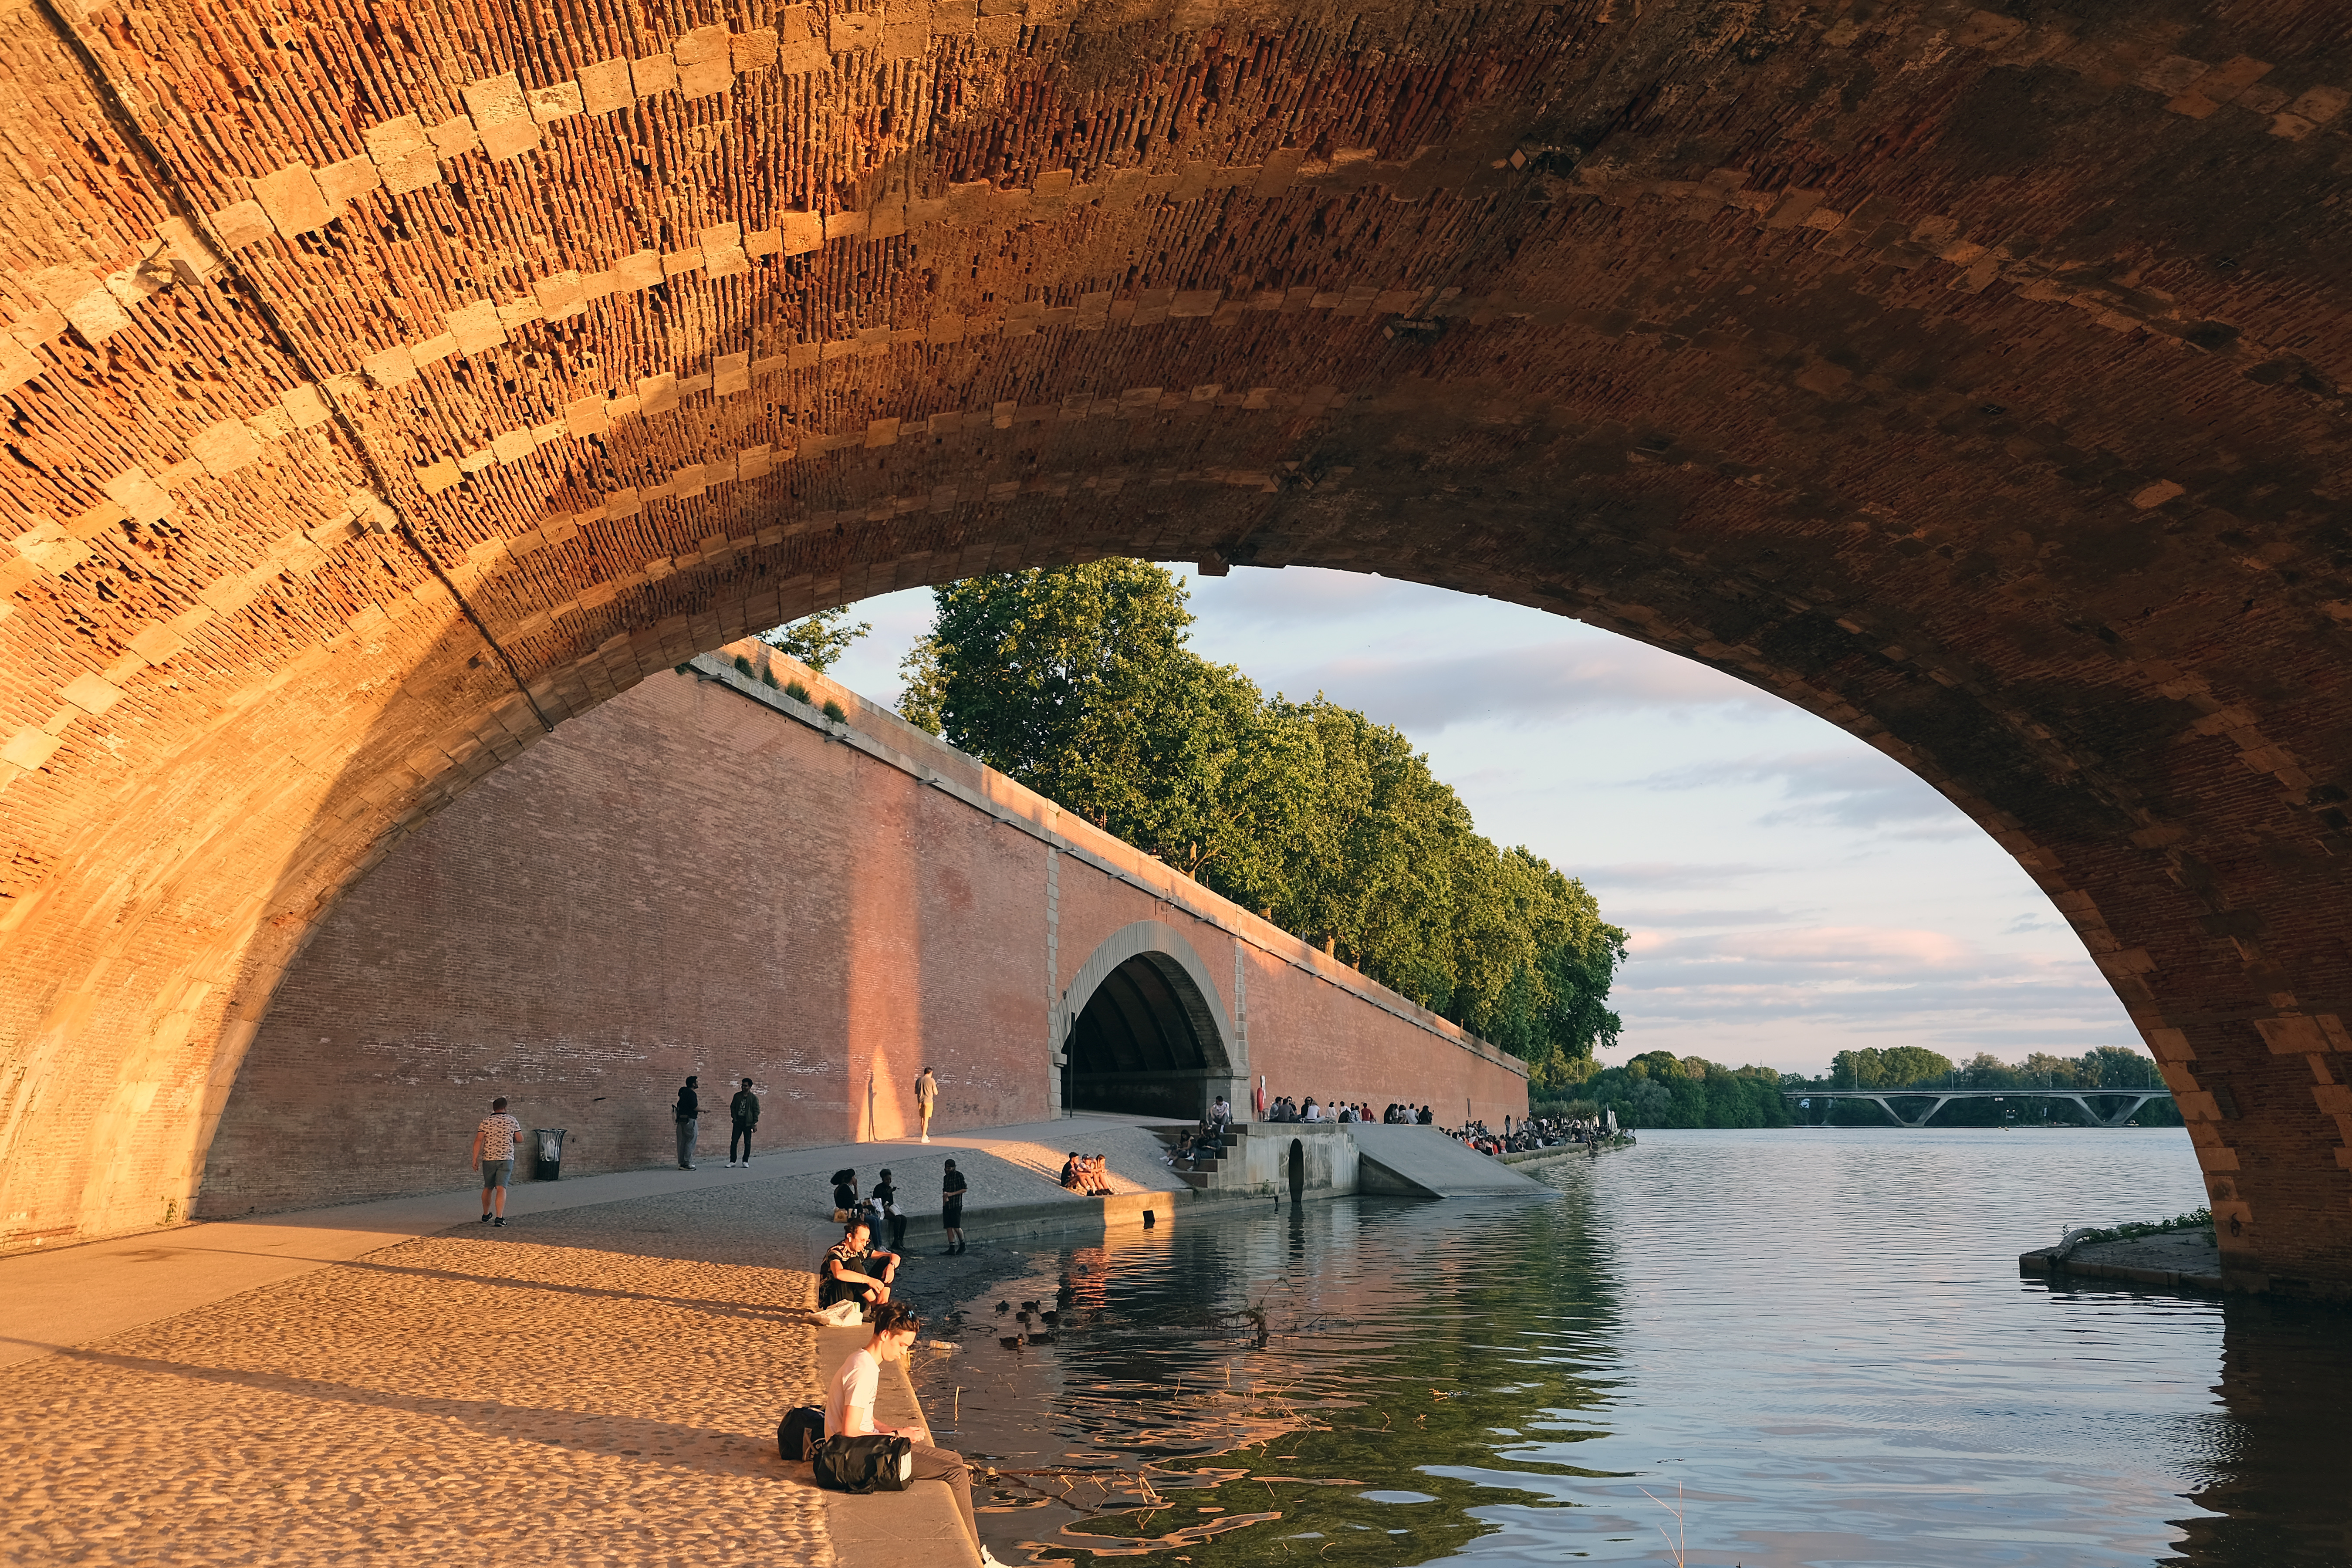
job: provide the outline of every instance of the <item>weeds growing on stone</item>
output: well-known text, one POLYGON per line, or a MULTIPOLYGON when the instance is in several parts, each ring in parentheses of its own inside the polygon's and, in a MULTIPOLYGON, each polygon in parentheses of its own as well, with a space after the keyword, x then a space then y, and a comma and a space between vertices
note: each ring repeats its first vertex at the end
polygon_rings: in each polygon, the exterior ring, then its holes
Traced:
POLYGON ((2107 1228, 2069 1230, 2067 1234, 2075 1238, 2078 1245, 2129 1239, 2177 1231, 2210 1228, 2214 1223, 2210 1206, 2201 1206, 2197 1209, 2160 1222, 2147 1223, 2136 1222, 2107 1228))

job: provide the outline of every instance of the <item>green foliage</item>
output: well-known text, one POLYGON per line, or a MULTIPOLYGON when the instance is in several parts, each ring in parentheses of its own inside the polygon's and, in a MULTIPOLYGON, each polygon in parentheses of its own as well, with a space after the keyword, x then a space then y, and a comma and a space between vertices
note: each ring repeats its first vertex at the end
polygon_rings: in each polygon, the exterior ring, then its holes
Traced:
POLYGON ((1899 1047, 1884 1050, 1869 1048, 1839 1052, 1833 1059, 1831 1079, 1833 1086, 1858 1089, 1884 1089, 1932 1081, 1942 1083, 1955 1069, 1949 1058, 1919 1047, 1899 1047))
POLYGON ((821 674, 840 659, 854 643, 872 632, 871 622, 848 623, 846 607, 821 612, 800 621, 775 627, 761 635, 761 640, 821 674))
MULTIPOLYGON (((2100 1047, 2074 1058, 2036 1051, 2014 1065, 1984 1052, 1957 1066, 1934 1052, 1915 1047, 1842 1052, 1834 1058, 1831 1072, 1817 1079, 1785 1074, 1783 1088, 1799 1094, 1808 1089, 1911 1089, 1923 1094, 1943 1088, 1979 1089, 2052 1089, 2105 1092, 2165 1089, 2158 1065, 2143 1052, 2122 1047, 2100 1047)), ((1974 1099, 1952 1101, 1937 1113, 1931 1126, 1983 1126, 2026 1121, 2072 1126, 2080 1119, 2080 1110, 2065 1100, 1998 1102, 1974 1099)), ((1800 1115, 1838 1125, 1887 1125, 1885 1112, 1870 1102, 1835 1101, 1800 1115)), ((2179 1109, 2169 1100, 2154 1100, 2141 1107, 2133 1118, 2142 1126, 2181 1125, 2179 1109)))
POLYGON ((809 703, 812 700, 810 689, 805 684, 795 679, 786 683, 782 689, 786 696, 803 704, 809 703))
POLYGON ((822 711, 827 720, 835 723, 845 723, 847 716, 845 710, 836 700, 829 698, 823 703, 822 711))
POLYGON ((1602 921, 1591 893, 1525 848, 1502 849, 1476 833, 1468 811, 1399 731, 1324 700, 1268 699, 1234 668, 1207 663, 1185 646, 1191 617, 1182 584, 1151 563, 1109 559, 1080 566, 979 577, 936 589, 934 627, 903 664, 902 715, 987 763, 1533 1065, 1539 1088, 1567 1088, 1570 1066, 1616 1042, 1620 1021, 1606 1005, 1625 933, 1602 921))
POLYGON ((738 672, 748 677, 753 673, 753 668, 748 657, 738 654, 732 660, 733 665, 738 672))
POLYGON ((2080 1245, 2126 1239, 2185 1230, 2210 1228, 2214 1223, 2210 1206, 2201 1206, 2197 1209, 2163 1221, 2150 1223, 2136 1222, 2102 1229, 2093 1229, 2080 1238, 2080 1245))
POLYGON ((1671 1052, 1654 1051, 1635 1058, 1622 1066, 1595 1069, 1582 1081, 1581 1100, 1603 1110, 1613 1110, 1622 1128, 1747 1128, 1787 1126, 1791 1119, 1781 1091, 1781 1074, 1761 1065, 1733 1068, 1696 1057, 1676 1058, 1671 1052))
POLYGON ((774 676, 772 669, 763 668, 760 672, 760 679, 764 685, 771 689, 777 689, 779 684, 774 676))

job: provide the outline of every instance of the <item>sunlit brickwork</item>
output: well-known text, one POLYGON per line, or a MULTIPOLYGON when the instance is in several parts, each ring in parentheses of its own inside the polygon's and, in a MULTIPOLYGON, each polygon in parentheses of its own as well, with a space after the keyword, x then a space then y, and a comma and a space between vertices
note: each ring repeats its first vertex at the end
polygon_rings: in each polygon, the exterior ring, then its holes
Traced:
POLYGON ((288 959, 341 893, 426 816, 565 721, 696 651, 823 605, 988 569, 1110 554, 1370 569, 1548 606, 1716 664, 1862 734, 1943 789, 2048 889, 2129 1005, 2188 1113, 2240 1283, 2352 1291, 2352 937, 2340 892, 2351 707, 2345 697, 2346 207, 2351 24, 2333 0, 2164 0, 2123 11, 1891 0, 1338 8, 990 1, 895 7, 90 7, 44 0, 4 11, 0 384, 10 405, 0 626, 0 1247, 145 1227, 184 1213, 215 1122, 288 959))

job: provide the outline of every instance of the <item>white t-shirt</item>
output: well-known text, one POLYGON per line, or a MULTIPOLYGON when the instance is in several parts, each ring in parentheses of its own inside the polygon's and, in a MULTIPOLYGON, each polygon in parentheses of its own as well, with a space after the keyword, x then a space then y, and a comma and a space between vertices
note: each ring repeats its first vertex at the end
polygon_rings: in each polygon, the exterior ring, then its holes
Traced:
POLYGON ((866 1411, 866 1426, 872 1427, 872 1411, 878 1385, 879 1364, 869 1348, 862 1348, 847 1358, 828 1384, 824 1407, 825 1431, 828 1436, 843 1435, 847 1429, 846 1415, 850 1406, 863 1406, 866 1411))

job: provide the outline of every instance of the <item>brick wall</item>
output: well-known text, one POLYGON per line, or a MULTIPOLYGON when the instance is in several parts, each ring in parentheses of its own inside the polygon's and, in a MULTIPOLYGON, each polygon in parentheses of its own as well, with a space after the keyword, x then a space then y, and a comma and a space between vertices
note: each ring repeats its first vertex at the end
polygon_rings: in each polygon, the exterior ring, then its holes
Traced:
POLYGON ((465 1185, 472 1128, 498 1094, 527 1127, 565 1127, 568 1172, 657 1166, 675 1156, 671 1101, 688 1073, 700 1078, 703 1156, 724 1158, 727 1100, 741 1076, 759 1082, 764 1148, 899 1136, 912 1126, 911 1079, 928 1063, 942 1083, 940 1127, 1003 1125, 1053 1115, 1050 972, 1066 988, 1103 938, 1139 920, 1170 923, 1204 961, 1226 1018, 1246 1014, 1252 1065, 1280 1092, 1434 1100, 1452 1116, 1466 1102, 1489 1120, 1525 1112, 1525 1078, 1496 1053, 810 671, 776 658, 772 673, 841 701, 852 719, 843 726, 730 668, 722 654, 689 675, 659 676, 572 723, 429 822, 344 900, 294 964, 240 1069, 205 1163, 196 1213, 217 1216, 465 1185), (1055 860, 1058 913, 1048 917, 1048 856, 1055 860), (1246 970, 1244 1006, 1233 984, 1237 949, 1246 970))

